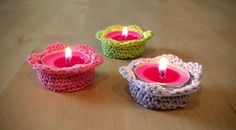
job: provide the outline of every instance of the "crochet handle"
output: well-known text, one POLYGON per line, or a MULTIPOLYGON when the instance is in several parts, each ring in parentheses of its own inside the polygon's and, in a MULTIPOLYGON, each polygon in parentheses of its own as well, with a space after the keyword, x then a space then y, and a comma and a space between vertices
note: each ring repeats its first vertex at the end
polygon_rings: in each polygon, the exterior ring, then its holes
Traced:
POLYGON ((143 32, 143 35, 146 40, 150 39, 153 35, 153 32, 151 31, 147 31, 143 32))
POLYGON ((201 76, 202 78, 203 73, 203 69, 202 65, 196 62, 187 62, 189 63, 184 63, 183 66, 186 70, 190 72, 191 76, 192 74, 193 76, 196 80, 200 80, 201 76))
POLYGON ((97 54, 93 48, 85 44, 80 44, 74 47, 75 51, 76 50, 82 51, 90 55, 92 60, 93 65, 97 66, 103 63, 103 57, 99 54, 97 54))
POLYGON ((84 44, 78 44, 72 48, 75 50, 81 51, 87 54, 91 55, 96 53, 94 49, 88 45, 84 44))
POLYGON ((131 81, 134 77, 135 76, 130 73, 131 72, 133 71, 128 67, 123 66, 121 67, 120 67, 119 71, 122 76, 127 80, 130 82, 131 82, 131 81))
POLYGON ((94 65, 97 66, 103 63, 104 62, 103 57, 99 54, 95 54, 95 60, 93 62, 94 65))
POLYGON ((100 31, 98 31, 95 36, 98 40, 102 40, 101 35, 101 33, 104 31, 102 30, 100 31))
POLYGON ((30 54, 27 58, 27 62, 32 65, 37 64, 41 64, 41 59, 44 55, 44 53, 32 53, 34 54, 30 54))
POLYGON ((54 43, 53 43, 47 46, 44 50, 44 52, 49 53, 51 52, 64 50, 66 47, 66 45, 62 42, 56 42, 54 43))

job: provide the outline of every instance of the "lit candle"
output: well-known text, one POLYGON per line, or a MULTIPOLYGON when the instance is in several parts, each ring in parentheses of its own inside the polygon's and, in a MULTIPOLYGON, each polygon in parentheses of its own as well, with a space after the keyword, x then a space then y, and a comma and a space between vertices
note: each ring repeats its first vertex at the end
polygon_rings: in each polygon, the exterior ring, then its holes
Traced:
POLYGON ((85 64, 89 61, 90 57, 89 55, 84 53, 85 52, 77 51, 71 51, 73 50, 69 47, 68 47, 63 51, 57 51, 50 53, 49 53, 42 57, 41 62, 50 66, 57 67, 69 67, 73 66, 77 64, 85 64))
POLYGON ((144 81, 155 83, 165 86, 174 87, 178 87, 182 86, 187 82, 189 81, 190 77, 190 75, 188 71, 182 68, 172 64, 168 64, 168 62, 166 58, 165 57, 161 57, 158 63, 148 63, 142 64, 136 67, 134 71, 136 76, 140 79, 144 81))
POLYGON ((117 25, 112 25, 103 30, 98 31, 95 36, 96 36, 96 38, 102 42, 102 50, 105 56, 112 58, 119 59, 130 59, 135 58, 139 56, 144 52, 146 41, 150 39, 153 35, 154 34, 150 31, 145 31, 140 27, 136 25, 129 25, 125 26, 117 25))
POLYGON ((168 63, 167 59, 165 57, 161 57, 160 61, 159 62, 159 68, 158 66, 160 77, 161 79, 165 78, 165 75, 168 63))
POLYGON ((108 38, 118 41, 126 41, 137 40, 141 38, 142 38, 142 36, 139 32, 133 31, 128 30, 128 27, 123 27, 122 31, 114 31, 110 32, 105 36, 108 38))
POLYGON ((96 53, 94 49, 88 45, 82 44, 75 45, 74 47, 67 47, 64 43, 60 42, 55 43, 51 44, 46 47, 43 52, 35 53, 29 55, 27 60, 37 72, 38 78, 43 85, 45 87, 55 92, 72 92, 80 90, 90 85, 94 77, 95 71, 95 67, 103 63, 103 58, 100 54, 96 53))
POLYGON ((126 27, 125 26, 122 30, 122 36, 127 37, 128 35, 128 28, 126 27))
POLYGON ((70 47, 67 47, 65 50, 65 59, 67 63, 71 61, 72 55, 72 51, 70 47))
POLYGON ((178 57, 172 54, 164 54, 161 56, 157 56, 154 58, 142 58, 134 60, 129 64, 127 66, 123 66, 118 69, 120 73, 129 83, 129 87, 130 93, 134 100, 140 105, 146 108, 150 109, 165 110, 169 110, 173 109, 182 108, 186 106, 191 93, 196 92, 199 88, 200 82, 200 78, 203 72, 202 67, 199 63, 189 62, 185 62, 178 57))

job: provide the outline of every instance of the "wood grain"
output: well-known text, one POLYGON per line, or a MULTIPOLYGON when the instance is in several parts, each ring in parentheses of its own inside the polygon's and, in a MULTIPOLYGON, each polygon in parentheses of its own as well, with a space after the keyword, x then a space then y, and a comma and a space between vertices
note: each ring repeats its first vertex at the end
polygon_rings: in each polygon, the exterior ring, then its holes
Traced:
POLYGON ((61 0, 55 1, 51 0, 0 0, 0 83, 0 129, 5 130, 54 130, 66 129, 69 130, 75 129, 92 130, 143 130, 172 129, 187 130, 191 129, 202 130, 207 129, 232 130, 236 129, 236 87, 235 83, 236 79, 235 75, 236 71, 236 2, 232 0, 141 0, 61 0), (152 30, 155 36, 147 43, 143 57, 153 57, 165 53, 171 53, 177 55, 187 61, 195 61, 203 64, 205 72, 202 81, 201 90, 192 95, 188 107, 181 109, 170 111, 156 111, 145 109, 135 103, 132 99, 129 93, 127 81, 122 78, 118 72, 119 67, 127 64, 132 60, 118 60, 105 57, 105 61, 103 65, 98 68, 92 85, 84 90, 72 93, 55 93, 44 89, 37 79, 36 74, 26 62, 27 55, 33 52, 41 51, 48 44, 55 41, 62 41, 70 45, 74 45, 78 43, 86 43, 95 48, 97 52, 101 53, 101 43, 95 39, 95 33, 99 30, 114 24, 120 24, 124 25, 135 24, 139 25, 147 30, 152 30))

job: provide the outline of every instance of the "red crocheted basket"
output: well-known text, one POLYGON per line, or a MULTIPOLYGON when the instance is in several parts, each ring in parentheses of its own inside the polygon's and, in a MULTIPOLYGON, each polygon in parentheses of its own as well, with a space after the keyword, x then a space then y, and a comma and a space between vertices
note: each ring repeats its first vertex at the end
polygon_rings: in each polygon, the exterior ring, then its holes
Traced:
POLYGON ((50 90, 57 92, 71 92, 80 90, 86 87, 91 84, 95 71, 95 67, 103 63, 103 59, 101 55, 96 53, 94 49, 87 45, 80 44, 75 46, 71 49, 76 50, 86 53, 90 56, 90 60, 85 64, 77 64, 71 67, 65 67, 61 68, 50 66, 46 64, 42 64, 41 60, 43 56, 49 53, 51 53, 55 51, 62 51, 67 47, 64 43, 60 42, 55 42, 57 43, 52 44, 45 48, 43 52, 35 53, 29 55, 27 59, 28 63, 32 65, 33 69, 36 70, 38 77, 40 81, 44 86, 50 90))

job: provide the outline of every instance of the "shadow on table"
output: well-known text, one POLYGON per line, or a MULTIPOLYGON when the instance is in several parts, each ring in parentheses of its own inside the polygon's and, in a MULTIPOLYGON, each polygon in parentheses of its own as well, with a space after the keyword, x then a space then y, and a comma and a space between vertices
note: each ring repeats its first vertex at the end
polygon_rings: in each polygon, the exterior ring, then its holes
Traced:
POLYGON ((128 81, 124 79, 121 77, 123 79, 118 82, 112 85, 112 90, 117 97, 118 95, 119 99, 118 101, 122 103, 125 107, 128 107, 132 109, 139 109, 139 106, 142 110, 142 107, 134 101, 130 93, 129 88, 128 81))
POLYGON ((100 85, 104 83, 102 82, 106 82, 104 81, 108 80, 109 75, 107 73, 103 72, 99 71, 101 72, 95 72, 95 75, 94 75, 92 83, 90 84, 91 85, 82 90, 85 91, 90 91, 88 90, 95 89, 96 87, 100 87, 103 85, 100 85))
POLYGON ((127 98, 128 96, 128 98, 132 96, 130 95, 129 90, 128 81, 124 79, 122 79, 122 80, 113 85, 112 84, 112 89, 116 94, 122 98, 127 98))
POLYGON ((199 106, 200 102, 199 97, 201 95, 202 91, 202 89, 201 89, 196 92, 191 94, 189 100, 188 99, 188 104, 187 105, 184 109, 188 111, 193 109, 199 106))

